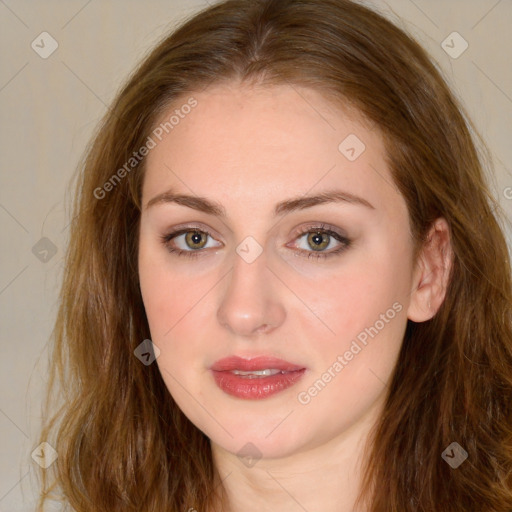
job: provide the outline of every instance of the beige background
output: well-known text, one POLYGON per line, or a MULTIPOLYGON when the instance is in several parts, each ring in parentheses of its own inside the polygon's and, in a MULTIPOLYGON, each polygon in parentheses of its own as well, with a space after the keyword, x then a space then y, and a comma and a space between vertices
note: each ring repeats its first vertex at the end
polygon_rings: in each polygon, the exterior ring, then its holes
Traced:
MULTIPOLYGON (((34 2, 30 1, 0 0, 0 40, 1 48, 0 91, 1 125, 0 238, 2 243, 0 281, 1 346, 0 399, 0 512, 34 511, 35 463, 30 456, 35 446, 40 412, 41 391, 46 381, 47 343, 56 313, 56 297, 61 276, 63 250, 66 244, 69 209, 68 184, 93 129, 128 73, 154 43, 180 20, 207 4, 202 0, 101 1, 95 0, 34 2), (46 59, 41 58, 30 45, 44 30, 58 42, 58 49, 46 59), (31 250, 42 237, 50 239, 58 251, 47 262, 40 261, 31 250)), ((512 44, 512 1, 504 0, 376 0, 372 3, 415 36, 438 62, 455 91, 463 100, 493 153, 496 167, 493 190, 508 214, 512 218, 512 193, 505 192, 512 184, 510 131, 512 108, 512 68, 510 64, 512 44), (452 31, 458 31, 470 45, 458 59, 451 58, 440 45, 452 31)))

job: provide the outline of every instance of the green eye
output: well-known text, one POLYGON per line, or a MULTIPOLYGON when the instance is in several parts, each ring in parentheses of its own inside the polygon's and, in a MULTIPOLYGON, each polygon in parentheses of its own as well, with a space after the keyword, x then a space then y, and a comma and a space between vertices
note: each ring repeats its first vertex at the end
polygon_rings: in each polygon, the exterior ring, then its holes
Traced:
POLYGON ((203 230, 188 228, 184 228, 165 235, 161 237, 162 242, 170 253, 174 253, 179 256, 183 255, 193 257, 197 256, 202 253, 201 249, 205 248, 209 237, 213 240, 213 236, 208 232, 203 230), (179 247, 174 246, 175 240, 184 236, 184 242, 185 246, 179 247))
POLYGON ((351 244, 351 240, 339 233, 330 229, 325 228, 324 225, 310 227, 299 232, 297 238, 305 238, 307 247, 299 247, 300 250, 299 255, 310 258, 325 258, 337 255, 348 249, 351 244), (331 244, 332 239, 333 240, 337 241, 339 245, 337 248, 329 251, 325 251, 331 244))

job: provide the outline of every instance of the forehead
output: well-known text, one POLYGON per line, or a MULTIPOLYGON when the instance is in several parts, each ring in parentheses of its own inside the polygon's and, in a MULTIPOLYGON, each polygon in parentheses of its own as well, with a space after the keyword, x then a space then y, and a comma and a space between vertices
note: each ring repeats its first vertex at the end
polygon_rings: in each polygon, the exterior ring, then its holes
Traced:
POLYGON ((179 97, 155 125, 160 127, 175 114, 173 126, 168 125, 147 157, 143 193, 143 203, 170 187, 181 192, 210 197, 227 204, 237 201, 256 206, 267 201, 326 189, 343 187, 347 191, 364 197, 378 208, 390 208, 397 199, 397 193, 385 162, 385 147, 380 133, 355 115, 354 111, 331 102, 315 90, 294 85, 270 86, 251 86, 229 83, 210 87, 203 91, 179 97), (181 109, 191 98, 198 102, 193 109, 181 109))

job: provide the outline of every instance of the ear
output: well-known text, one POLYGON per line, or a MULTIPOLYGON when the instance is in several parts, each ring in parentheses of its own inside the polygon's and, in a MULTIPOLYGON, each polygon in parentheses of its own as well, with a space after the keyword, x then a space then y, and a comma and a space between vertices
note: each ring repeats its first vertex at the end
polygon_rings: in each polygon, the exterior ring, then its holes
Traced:
POLYGON ((450 229, 445 219, 441 217, 435 221, 430 229, 425 242, 419 253, 413 275, 411 294, 411 298, 406 317, 415 322, 421 322, 429 320, 434 316, 442 304, 445 297, 449 281, 449 276, 453 261, 453 253, 451 245, 450 229))

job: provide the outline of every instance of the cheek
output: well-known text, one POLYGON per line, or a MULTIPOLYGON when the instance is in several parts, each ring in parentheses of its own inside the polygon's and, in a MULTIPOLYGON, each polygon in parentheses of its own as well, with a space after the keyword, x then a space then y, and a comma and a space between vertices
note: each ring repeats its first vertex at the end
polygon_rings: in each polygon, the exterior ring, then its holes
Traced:
POLYGON ((369 404, 382 390, 396 363, 402 342, 407 320, 405 303, 407 284, 406 260, 397 259, 397 253, 381 251, 379 259, 372 256, 353 259, 328 278, 317 280, 318 293, 311 293, 311 287, 301 286, 298 292, 309 306, 314 315, 307 311, 300 316, 301 329, 314 344, 315 359, 314 374, 303 390, 321 380, 317 387, 322 390, 322 398, 314 400, 325 405, 329 402, 343 404, 340 410, 356 410, 364 404, 369 404), (324 382, 327 389, 323 391, 324 382))
POLYGON ((175 308, 176 304, 174 304, 176 294, 171 292, 176 284, 169 282, 160 266, 156 264, 152 264, 151 259, 141 254, 139 261, 139 270, 140 286, 145 310, 151 332, 153 337, 161 337, 172 325, 169 315, 175 308))
POLYGON ((139 254, 139 275, 141 292, 145 309, 152 335, 160 340, 170 338, 172 334, 186 317, 190 315, 208 290, 208 283, 206 278, 195 278, 176 271, 168 254, 163 250, 145 246, 141 243, 139 254))
POLYGON ((139 261, 140 286, 152 341, 158 348, 160 352, 156 362, 168 390, 183 411, 188 411, 188 402, 190 397, 182 386, 195 394, 199 393, 200 389, 193 389, 187 379, 190 373, 194 371, 199 362, 200 347, 196 347, 196 340, 200 339, 198 329, 200 324, 194 320, 194 314, 200 304, 200 300, 203 293, 187 280, 171 272, 168 268, 149 259, 142 252, 139 261))
POLYGON ((194 380, 190 381, 190 376, 205 372, 205 338, 204 331, 211 328, 211 320, 213 312, 212 295, 207 292, 214 290, 215 280, 205 275, 197 277, 178 272, 167 258, 165 251, 159 251, 141 246, 139 257, 139 271, 141 292, 149 325, 152 342, 160 349, 160 354, 156 361, 168 390, 183 410, 188 410, 190 398, 188 391, 200 398, 202 391, 194 380))
POLYGON ((324 418, 324 428, 326 432, 336 432, 342 427, 347 427, 368 410, 386 388, 386 384, 395 366, 402 342, 407 320, 399 291, 400 286, 390 268, 384 265, 370 271, 353 269, 345 275, 329 280, 329 289, 315 299, 313 310, 330 330, 322 326, 317 318, 303 316, 303 328, 311 342, 315 342, 311 348, 314 361, 312 376, 301 387, 298 401, 311 417, 317 415, 324 418))
POLYGON ((364 329, 371 326, 397 302, 402 302, 406 285, 403 273, 398 270, 400 263, 394 263, 392 257, 375 259, 357 257, 328 274, 318 275, 315 280, 299 280, 295 282, 294 290, 308 307, 302 316, 302 329, 309 325, 308 332, 316 326, 325 341, 331 339, 335 345, 351 339, 364 329))

